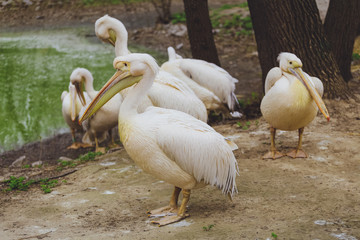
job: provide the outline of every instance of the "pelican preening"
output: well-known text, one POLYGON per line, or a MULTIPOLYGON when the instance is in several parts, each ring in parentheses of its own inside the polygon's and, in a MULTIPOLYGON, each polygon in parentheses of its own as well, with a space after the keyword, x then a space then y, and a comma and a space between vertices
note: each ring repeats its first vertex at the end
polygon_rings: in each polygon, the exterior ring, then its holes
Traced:
MULTIPOLYGON (((207 123, 207 112, 206 107, 194 92, 190 86, 175 76, 165 71, 160 70, 155 79, 154 83, 147 93, 148 98, 150 99, 154 106, 182 111, 191 115, 207 123)), ((95 24, 95 31, 97 36, 102 40, 115 46, 115 56, 123 56, 129 54, 129 51, 127 46, 128 40, 128 34, 123 24, 118 20, 107 15, 105 15, 97 20, 95 24)))
MULTIPOLYGON (((78 131, 83 131, 83 127, 78 124, 78 119, 79 113, 81 109, 83 106, 76 91, 75 87, 71 82, 69 85, 69 92, 65 91, 63 91, 61 96, 62 106, 62 114, 65 121, 70 128, 71 129, 72 139, 72 144, 67 148, 72 149, 77 149, 81 147, 90 147, 88 146, 90 145, 77 142, 76 141, 75 137, 75 133, 78 129, 78 131)), ((85 94, 82 96, 85 100, 83 101, 87 101, 90 102, 90 100, 87 94, 85 94)))
POLYGON ((291 53, 284 52, 279 54, 278 59, 280 67, 275 67, 271 69, 267 75, 265 82, 265 94, 260 107, 264 118, 271 125, 271 150, 262 157, 275 159, 284 156, 284 155, 276 150, 275 145, 275 137, 276 129, 291 131, 299 129, 299 139, 297 148, 286 155, 296 158, 307 157, 306 153, 302 150, 302 137, 304 129, 315 117, 319 109, 329 122, 330 118, 321 96, 323 95, 323 84, 317 77, 311 77, 306 73, 302 71, 302 62, 297 56, 291 53))
POLYGON ((148 107, 144 113, 138 113, 137 108, 140 100, 150 88, 159 70, 158 66, 153 58, 147 54, 131 54, 115 58, 114 67, 118 70, 104 86, 90 104, 78 122, 83 121, 99 110, 113 95, 125 88, 137 84, 129 90, 120 107, 118 123, 120 138, 127 152, 137 165, 145 171, 175 186, 169 206, 150 212, 152 214, 163 213, 167 216, 155 222, 161 226, 178 221, 188 216, 185 212, 191 190, 208 184, 219 187, 224 194, 232 195, 237 192, 235 179, 238 172, 237 163, 232 151, 237 148, 235 144, 226 139, 207 124, 181 111, 156 107, 148 107), (179 209, 177 205, 178 194, 183 190, 183 199, 179 209), (177 211, 176 215, 169 213, 177 211))
MULTIPOLYGON (((99 143, 100 143, 106 139, 112 128, 116 127, 118 118, 119 108, 122 101, 122 97, 120 94, 116 94, 107 104, 105 104, 101 110, 84 124, 84 128, 87 130, 83 137, 83 142, 90 144, 95 142, 96 149, 95 151, 105 152, 105 149, 99 147, 99 143)), ((87 103, 88 103, 95 98, 98 92, 94 90, 93 83, 93 77, 90 71, 84 68, 76 68, 72 73, 70 77, 71 83, 75 86, 76 90, 82 101, 84 100, 84 98, 82 86, 84 85, 86 92, 90 99, 87 103)), ((111 142, 114 144, 113 137, 111 142)), ((85 105, 85 101, 83 104, 85 105)))

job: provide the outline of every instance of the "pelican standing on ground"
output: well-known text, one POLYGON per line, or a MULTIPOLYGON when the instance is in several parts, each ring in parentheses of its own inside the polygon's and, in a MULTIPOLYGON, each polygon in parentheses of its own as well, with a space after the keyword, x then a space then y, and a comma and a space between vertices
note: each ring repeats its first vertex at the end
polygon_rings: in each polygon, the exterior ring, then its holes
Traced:
MULTIPOLYGON (((160 71, 156 76, 154 83, 147 93, 147 97, 151 102, 153 106, 178 110, 189 114, 207 123, 207 113, 206 108, 202 101, 198 98, 189 86, 173 75, 164 71, 160 71)), ((115 48, 115 56, 123 56, 129 54, 128 46, 128 34, 124 25, 118 20, 107 15, 105 15, 97 20, 95 24, 95 31, 97 36, 103 41, 112 44, 115 48)))
MULTIPOLYGON (((65 121, 70 128, 71 129, 72 139, 72 145, 69 146, 68 149, 77 149, 81 147, 90 147, 88 146, 90 145, 77 142, 76 143, 75 134, 76 130, 81 131, 85 130, 78 123, 78 119, 79 113, 81 109, 83 106, 76 92, 75 86, 74 85, 70 83, 69 86, 69 92, 65 91, 63 91, 61 96, 62 106, 62 114, 65 121)), ((83 97, 89 102, 91 101, 90 100, 86 93, 83 97)))
MULTIPOLYGON (((83 142, 90 143, 88 144, 95 142, 96 152, 105 152, 105 148, 99 147, 99 143, 107 139, 108 133, 111 133, 112 128, 116 127, 118 122, 118 118, 119 108, 122 101, 122 97, 120 94, 116 94, 108 103, 104 105, 102 109, 95 114, 85 125, 86 133, 83 137, 83 142)), ((95 98, 98 92, 94 90, 93 83, 93 77, 90 71, 84 68, 76 68, 72 73, 70 77, 71 83, 75 86, 76 90, 82 101, 84 100, 82 87, 84 86, 87 94, 92 101, 95 98)), ((114 144, 114 140, 112 135, 111 136, 112 144, 114 144)))
POLYGON ((275 145, 275 139, 276 129, 288 131, 298 130, 299 136, 298 145, 296 149, 286 155, 296 158, 304 158, 308 156, 302 149, 302 137, 304 129, 315 117, 319 109, 329 122, 330 117, 321 96, 323 95, 323 84, 317 77, 311 77, 306 73, 302 71, 302 62, 297 56, 291 53, 284 52, 279 54, 278 59, 280 67, 275 67, 270 70, 265 80, 265 94, 260 106, 262 114, 265 119, 271 126, 271 150, 262 157, 276 159, 285 155, 276 150, 275 145))
POLYGON ((225 70, 217 65, 203 60, 184 58, 176 54, 174 48, 170 47, 168 49, 169 61, 164 63, 160 68, 174 75, 186 83, 204 103, 208 110, 219 110, 223 112, 234 111, 239 109, 238 101, 234 92, 235 90, 235 84, 239 81, 234 78, 225 70), (224 110, 224 105, 228 108, 224 110))
POLYGON ((140 168, 158 178, 176 187, 170 201, 170 205, 150 212, 150 214, 156 215, 160 212, 167 216, 157 221, 153 221, 161 226, 178 221, 188 216, 185 212, 191 190, 206 185, 216 186, 231 197, 237 191, 235 179, 238 172, 237 162, 232 152, 238 146, 226 139, 207 124, 183 112, 165 108, 149 107, 142 113, 138 113, 136 109, 140 99, 150 89, 159 68, 154 59, 149 54, 132 54, 115 58, 114 67, 118 70, 99 92, 97 96, 91 103, 79 121, 83 121, 94 113, 109 99, 117 92, 132 85, 136 84, 124 99, 119 111, 119 130, 120 138, 128 154, 140 168), (177 206, 178 196, 181 190, 183 191, 183 198, 179 210, 177 206), (170 214, 177 211, 176 215, 170 214))

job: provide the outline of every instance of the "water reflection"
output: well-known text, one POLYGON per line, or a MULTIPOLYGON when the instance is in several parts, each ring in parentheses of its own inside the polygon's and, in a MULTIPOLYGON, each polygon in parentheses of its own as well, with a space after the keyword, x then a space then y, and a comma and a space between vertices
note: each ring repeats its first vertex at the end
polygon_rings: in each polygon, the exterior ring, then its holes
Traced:
POLYGON ((93 29, 87 29, 47 31, 6 34, 2 33, 0 39, 0 152, 14 148, 14 146, 41 139, 59 132, 68 131, 67 126, 62 117, 61 110, 61 92, 68 89, 69 77, 73 69, 77 67, 83 67, 88 69, 93 73, 95 89, 99 89, 114 73, 112 63, 114 56, 113 47, 94 41, 95 37, 91 39, 84 37, 92 34, 93 29))

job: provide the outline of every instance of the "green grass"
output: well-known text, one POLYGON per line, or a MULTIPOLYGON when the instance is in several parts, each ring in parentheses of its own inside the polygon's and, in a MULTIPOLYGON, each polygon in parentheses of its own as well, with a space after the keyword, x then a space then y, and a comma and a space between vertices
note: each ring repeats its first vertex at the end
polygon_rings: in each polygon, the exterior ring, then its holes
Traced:
POLYGON ((17 178, 18 177, 10 176, 10 179, 9 179, 3 182, 7 183, 8 186, 9 187, 4 190, 7 191, 12 191, 14 190, 27 191, 30 185, 34 183, 34 181, 33 180, 25 181, 25 177, 22 176, 17 178))
POLYGON ((207 226, 203 226, 203 230, 206 231, 210 231, 215 225, 216 224, 211 224, 207 226))
POLYGON ((3 191, 7 192, 19 190, 20 191, 27 191, 31 185, 33 185, 39 183, 41 188, 44 193, 50 193, 54 187, 58 185, 58 180, 49 180, 47 177, 46 179, 32 180, 26 181, 24 176, 16 177, 12 176, 11 175, 9 179, 3 182, 7 184, 7 188, 3 190, 3 191))
POLYGON ((103 154, 100 152, 88 152, 88 153, 81 156, 76 159, 68 161, 58 160, 59 165, 56 169, 57 171, 61 171, 66 168, 72 168, 77 166, 80 164, 86 163, 86 162, 95 160, 96 156, 99 156, 103 154))
POLYGON ((58 180, 52 180, 46 179, 42 179, 40 182, 40 186, 43 191, 45 194, 50 193, 52 192, 52 188, 56 187, 58 183, 58 180))

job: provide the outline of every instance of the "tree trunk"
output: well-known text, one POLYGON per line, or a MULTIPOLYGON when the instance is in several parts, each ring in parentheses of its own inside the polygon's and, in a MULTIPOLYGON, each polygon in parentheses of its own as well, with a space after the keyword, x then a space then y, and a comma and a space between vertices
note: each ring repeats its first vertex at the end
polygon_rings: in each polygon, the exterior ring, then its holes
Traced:
POLYGON ((351 95, 347 85, 341 75, 328 41, 324 38, 324 31, 315 0, 294 0, 290 1, 276 0, 248 0, 249 9, 251 14, 263 77, 263 83, 269 70, 278 64, 276 61, 277 57, 280 52, 290 52, 295 54, 302 60, 304 71, 321 79, 324 85, 325 93, 325 97, 330 98, 347 98, 351 95))
POLYGON ((220 62, 218 56, 212 32, 212 27, 209 15, 209 12, 207 0, 183 0, 185 10, 187 26, 188 34, 193 58, 201 59, 210 62, 214 63, 220 66, 220 62))
POLYGON ((357 32, 360 26, 360 0, 330 0, 328 11, 325 20, 324 26, 327 38, 331 44, 332 48, 335 58, 340 70, 341 74, 346 82, 352 79, 351 69, 351 65, 353 49, 356 36, 357 36, 357 32))
POLYGON ((171 19, 171 0, 151 0, 151 2, 155 8, 156 11, 158 15, 157 22, 164 24, 166 24, 170 23, 171 19))

